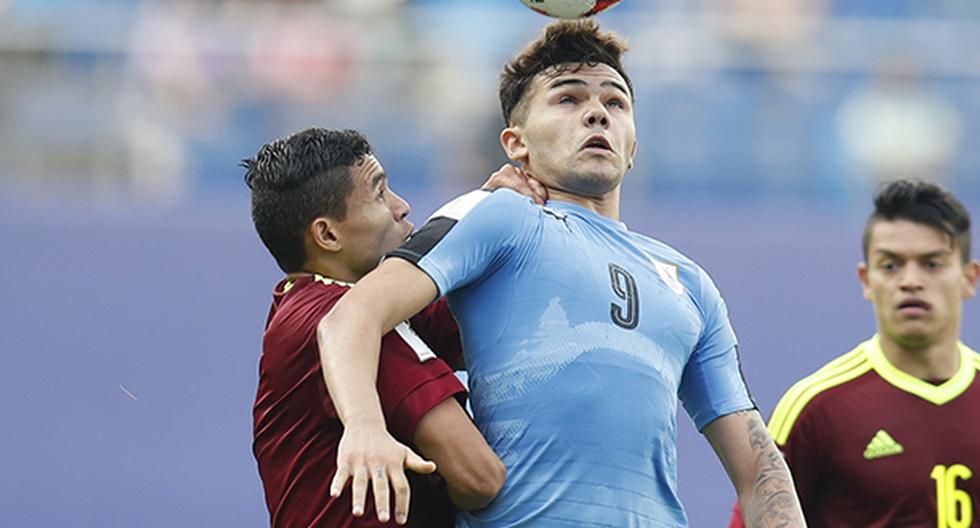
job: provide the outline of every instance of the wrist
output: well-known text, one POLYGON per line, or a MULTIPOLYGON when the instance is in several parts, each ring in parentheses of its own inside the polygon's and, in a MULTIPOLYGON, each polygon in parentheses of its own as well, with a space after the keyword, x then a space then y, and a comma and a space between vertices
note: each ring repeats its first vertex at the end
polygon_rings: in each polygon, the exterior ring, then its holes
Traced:
POLYGON ((342 419, 345 428, 354 432, 375 432, 379 430, 386 430, 387 428, 383 415, 379 412, 367 412, 351 413, 342 419))

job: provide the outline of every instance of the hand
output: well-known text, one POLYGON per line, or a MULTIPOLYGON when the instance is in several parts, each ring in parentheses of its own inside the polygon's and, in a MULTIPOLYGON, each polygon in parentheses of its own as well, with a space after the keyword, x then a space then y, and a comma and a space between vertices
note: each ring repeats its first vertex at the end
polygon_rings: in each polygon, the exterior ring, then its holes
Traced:
POLYGON ((386 522, 390 519, 389 498, 389 487, 394 490, 394 509, 396 523, 406 524, 409 512, 410 488, 403 469, 425 474, 435 472, 436 464, 423 459, 409 448, 395 440, 383 427, 346 428, 339 444, 337 459, 337 471, 331 483, 330 492, 331 497, 339 497, 347 483, 348 477, 352 477, 352 512, 355 517, 364 515, 367 486, 371 483, 377 517, 380 522, 386 522))
POLYGON ((486 190, 492 190, 500 188, 507 188, 533 199, 538 205, 542 205, 548 200, 548 193, 546 187, 521 169, 509 164, 503 164, 496 172, 492 173, 488 180, 484 183, 481 189, 486 190))

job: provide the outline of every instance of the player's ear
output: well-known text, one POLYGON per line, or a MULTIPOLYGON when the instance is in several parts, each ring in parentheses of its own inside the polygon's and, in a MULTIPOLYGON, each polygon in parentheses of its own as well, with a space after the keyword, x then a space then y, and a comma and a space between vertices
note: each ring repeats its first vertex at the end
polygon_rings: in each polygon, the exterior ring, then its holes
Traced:
POLYGON ((523 129, 519 126, 516 125, 505 128, 500 135, 500 142, 505 153, 510 160, 516 162, 526 165, 528 158, 528 151, 523 138, 523 129))
POLYGON ((858 264, 857 269, 860 282, 862 287, 863 295, 865 299, 871 301, 872 299, 870 286, 868 280, 868 270, 867 263, 862 261, 858 264))
POLYGON ((962 298, 965 299, 971 299, 976 293, 978 283, 978 279, 980 279, 980 263, 976 260, 971 260, 964 265, 964 275, 966 280, 964 286, 962 298))
POLYGON ((343 245, 336 227, 335 222, 326 217, 318 217, 309 224, 308 233, 311 241, 313 245, 322 250, 330 252, 337 252, 342 249, 343 245))

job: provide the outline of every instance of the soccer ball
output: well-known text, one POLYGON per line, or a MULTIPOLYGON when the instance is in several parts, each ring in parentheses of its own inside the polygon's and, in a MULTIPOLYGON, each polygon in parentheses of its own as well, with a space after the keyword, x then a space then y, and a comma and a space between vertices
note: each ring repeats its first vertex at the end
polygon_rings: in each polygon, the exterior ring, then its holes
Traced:
POLYGON ((521 0, 525 5, 538 12, 553 17, 565 19, 576 19, 591 16, 603 11, 619 3, 622 0, 521 0))

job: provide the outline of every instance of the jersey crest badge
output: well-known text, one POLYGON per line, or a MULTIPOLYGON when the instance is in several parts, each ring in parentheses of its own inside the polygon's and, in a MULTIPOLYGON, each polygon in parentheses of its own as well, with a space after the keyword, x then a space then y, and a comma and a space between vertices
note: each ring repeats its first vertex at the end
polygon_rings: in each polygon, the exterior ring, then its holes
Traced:
POLYGON ((865 449, 863 455, 865 459, 870 460, 900 454, 904 452, 904 447, 899 443, 888 433, 884 430, 880 428, 865 449))
POLYGON ((681 283, 678 277, 678 269, 676 265, 662 262, 655 259, 651 258, 652 263, 653 263, 658 274, 667 286, 677 295, 683 295, 684 291, 684 287, 681 283))

